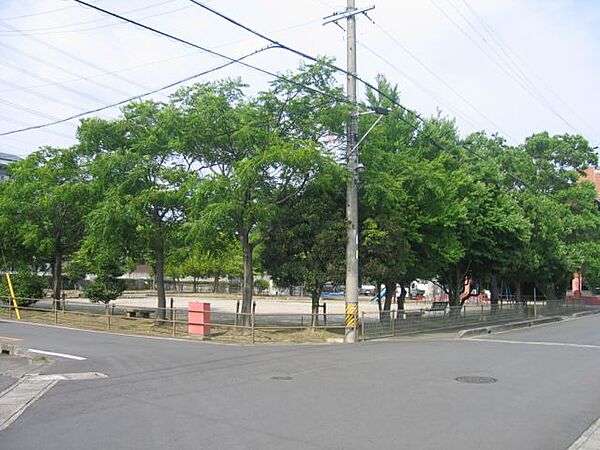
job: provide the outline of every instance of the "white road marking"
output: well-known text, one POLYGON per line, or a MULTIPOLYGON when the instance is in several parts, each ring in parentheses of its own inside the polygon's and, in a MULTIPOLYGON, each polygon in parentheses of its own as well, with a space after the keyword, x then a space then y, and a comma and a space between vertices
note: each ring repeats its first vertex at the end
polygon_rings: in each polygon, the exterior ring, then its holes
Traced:
POLYGON ((79 356, 48 351, 33 349, 29 349, 29 352, 39 354, 64 358, 69 359, 77 360, 79 361, 86 360, 87 358, 79 356))
POLYGON ((492 339, 471 338, 463 339, 461 340, 465 341, 471 341, 493 343, 515 344, 528 345, 553 346, 572 347, 577 348, 581 348, 600 349, 600 345, 582 344, 565 343, 555 342, 528 341, 492 339))
POLYGON ((567 450, 597 450, 600 446, 600 419, 599 419, 587 429, 567 450))

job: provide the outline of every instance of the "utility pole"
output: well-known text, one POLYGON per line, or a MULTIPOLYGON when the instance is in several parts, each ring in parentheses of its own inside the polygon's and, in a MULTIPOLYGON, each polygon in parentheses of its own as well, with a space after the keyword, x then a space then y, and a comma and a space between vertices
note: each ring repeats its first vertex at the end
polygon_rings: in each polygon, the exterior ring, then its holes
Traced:
POLYGON ((345 302, 345 334, 344 343, 354 343, 357 339, 358 302, 358 195, 358 149, 356 145, 358 129, 358 115, 356 101, 356 15, 364 13, 374 8, 374 6, 359 9, 355 8, 355 0, 347 0, 347 7, 345 12, 337 13, 325 18, 324 24, 333 22, 340 26, 338 21, 347 18, 347 98, 351 105, 351 113, 347 126, 346 161, 350 176, 347 183, 346 209, 347 227, 345 302))

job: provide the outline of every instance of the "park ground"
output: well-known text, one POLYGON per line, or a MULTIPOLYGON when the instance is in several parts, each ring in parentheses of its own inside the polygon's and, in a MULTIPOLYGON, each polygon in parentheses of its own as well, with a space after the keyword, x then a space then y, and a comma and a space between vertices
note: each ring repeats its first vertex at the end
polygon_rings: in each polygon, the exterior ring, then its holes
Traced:
POLYGON ((346 345, 246 346, 124 336, 4 321, 0 322, 0 338, 19 346, 86 358, 80 361, 58 356, 42 370, 47 373, 101 372, 109 377, 86 381, 60 381, 0 434, 0 448, 12 449, 198 449, 246 448, 259 449, 357 449, 361 448, 428 449, 566 449, 600 417, 600 390, 597 383, 600 370, 600 314, 473 340, 458 340, 454 334, 346 345), (455 381, 460 376, 492 377, 498 381, 488 384, 472 384, 455 381))

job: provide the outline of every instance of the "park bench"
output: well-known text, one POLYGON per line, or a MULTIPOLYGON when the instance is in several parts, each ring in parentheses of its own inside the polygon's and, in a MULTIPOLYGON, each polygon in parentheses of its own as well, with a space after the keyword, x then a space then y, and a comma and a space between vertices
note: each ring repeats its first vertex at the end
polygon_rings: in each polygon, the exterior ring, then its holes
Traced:
POLYGON ((150 318, 150 314, 152 313, 152 310, 147 309, 133 308, 127 308, 126 307, 125 312, 128 318, 137 318, 135 317, 144 318, 150 318))
POLYGON ((433 301, 431 307, 427 309, 423 310, 426 312, 431 312, 435 313, 437 312, 441 312, 445 314, 448 306, 449 301, 433 301))

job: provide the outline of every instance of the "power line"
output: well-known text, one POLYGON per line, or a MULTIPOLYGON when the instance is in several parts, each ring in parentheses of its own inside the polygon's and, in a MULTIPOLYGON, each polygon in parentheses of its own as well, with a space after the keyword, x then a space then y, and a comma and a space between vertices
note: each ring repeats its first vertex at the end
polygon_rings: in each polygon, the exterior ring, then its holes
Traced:
POLYGON ((513 140, 516 140, 508 134, 474 104, 465 97, 449 83, 426 64, 413 52, 404 45, 390 33, 378 24, 375 22, 375 26, 386 36, 401 49, 417 62, 422 67, 441 83, 457 97, 461 100, 490 124, 513 140))
POLYGON ((400 69, 394 64, 369 47, 359 41, 358 44, 379 59, 391 67, 402 76, 411 82, 435 101, 441 104, 477 129, 477 125, 473 119, 466 114, 454 109, 442 98, 433 91, 424 86, 413 77, 409 75, 400 69))
MULTIPOLYGON (((0 32, 0 36, 11 36, 20 32, 26 33, 32 36, 58 34, 89 31, 121 25, 121 22, 115 23, 113 22, 91 27, 87 27, 72 29, 71 28, 93 23, 102 22, 110 19, 101 18, 97 19, 83 21, 69 24, 46 27, 41 27, 26 29, 21 29, 18 31, 8 31, 0 32)), ((137 18, 138 20, 151 18, 159 16, 163 16, 191 8, 189 6, 185 6, 137 18)), ((125 14, 150 9, 171 2, 171 0, 167 0, 156 4, 122 12, 125 14)))
POLYGON ((487 22, 484 18, 480 16, 474 8, 469 4, 467 0, 463 0, 463 2, 470 12, 478 21, 487 32, 491 38, 511 62, 516 66, 526 78, 527 76, 522 68, 524 68, 545 87, 548 92, 553 95, 558 102, 591 131, 596 132, 594 128, 587 120, 577 113, 577 111, 572 108, 528 65, 502 38, 487 22), (515 58, 517 62, 514 61, 515 58))
MULTIPOLYGON (((278 47, 312 61, 317 62, 317 58, 299 50, 292 48, 265 35, 217 11, 210 7, 195 0, 189 0, 193 3, 212 13, 237 26, 265 40, 278 47)), ((337 71, 345 74, 354 78, 390 101, 402 110, 416 118, 420 124, 425 124, 425 120, 417 113, 409 109, 367 81, 352 73, 331 63, 327 63, 327 65, 337 71)), ((449 152, 445 145, 441 144, 430 136, 424 136, 438 149, 445 152, 449 152)), ((485 158, 466 145, 463 144, 460 146, 478 158, 485 161, 485 158)), ((527 188, 527 184, 516 175, 511 172, 507 171, 505 172, 515 180, 527 188)), ((400 114, 399 119, 410 126, 416 131, 419 125, 410 122, 400 114)), ((74 0, 79 2, 81 0, 74 0)))
MULTIPOLYGON (((23 73, 31 77, 51 84, 54 81, 49 78, 43 76, 12 63, 1 58, 0 59, 0 65, 2 65, 23 73)), ((91 94, 72 88, 69 86, 59 85, 60 88, 79 96, 98 102, 102 103, 104 101, 99 98, 91 94)), ((19 87, 17 85, 16 89, 23 91, 30 91, 35 88, 19 87)), ((4 82, 8 84, 12 84, 13 83, 4 82)))
MULTIPOLYGON (((163 31, 142 23, 86 2, 82 0, 73 0, 75 2, 127 22, 131 24, 169 39, 198 49, 207 53, 254 70, 274 78, 294 84, 314 93, 321 94, 340 101, 341 98, 306 85, 284 76, 251 64, 241 61, 237 61, 230 57, 224 54, 163 31)), ((317 62, 317 58, 306 55, 305 57, 317 62)), ((279 44, 274 43, 272 48, 280 47, 284 48, 279 44)), ((285 50, 289 50, 288 46, 285 50)))
MULTIPOLYGON (((22 49, 14 47, 0 40, 0 46, 10 50, 19 56, 23 56, 37 62, 53 68, 57 70, 78 78, 79 79, 83 79, 103 88, 113 92, 128 96, 131 94, 107 84, 97 81, 92 81, 92 79, 88 77, 83 77, 78 73, 71 70, 62 65, 53 62, 37 56, 22 49)), ((102 70, 102 74, 107 71, 102 70)))
POLYGON ((21 15, 6 17, 1 17, 0 20, 12 20, 25 18, 54 13, 56 12, 74 8, 74 6, 67 6, 63 7, 50 10, 34 13, 21 15))
POLYGON ((209 73, 217 71, 235 63, 240 63, 245 59, 274 47, 269 46, 257 50, 212 68, 185 78, 171 83, 167 85, 114 103, 66 117, 61 119, 57 119, 47 123, 36 125, 1 133, 0 136, 5 136, 27 131, 44 128, 69 121, 108 109, 160 92, 209 73))
MULTIPOLYGON (((576 128, 571 124, 550 104, 542 98, 541 99, 538 93, 528 85, 527 81, 523 80, 518 74, 515 74, 509 70, 496 59, 488 53, 488 51, 478 42, 443 9, 434 0, 430 0, 434 7, 439 11, 486 56, 495 65, 514 81, 534 99, 544 106, 570 128, 577 132, 576 128)), ((506 63, 502 57, 493 47, 492 51, 497 55, 499 59, 506 63)), ((485 38, 484 42, 489 45, 489 44, 485 38)), ((467 24, 472 27, 469 21, 467 24)), ((452 7, 455 6, 451 3, 452 7)))
MULTIPOLYGON (((106 69, 98 65, 76 55, 70 53, 46 41, 22 32, 8 24, 0 21, 0 25, 12 30, 17 31, 25 37, 39 44, 51 49, 56 52, 82 64, 107 74, 109 73, 106 69)), ((117 74, 112 74, 113 77, 127 83, 143 89, 150 89, 147 87, 138 82, 128 79, 117 74)))

